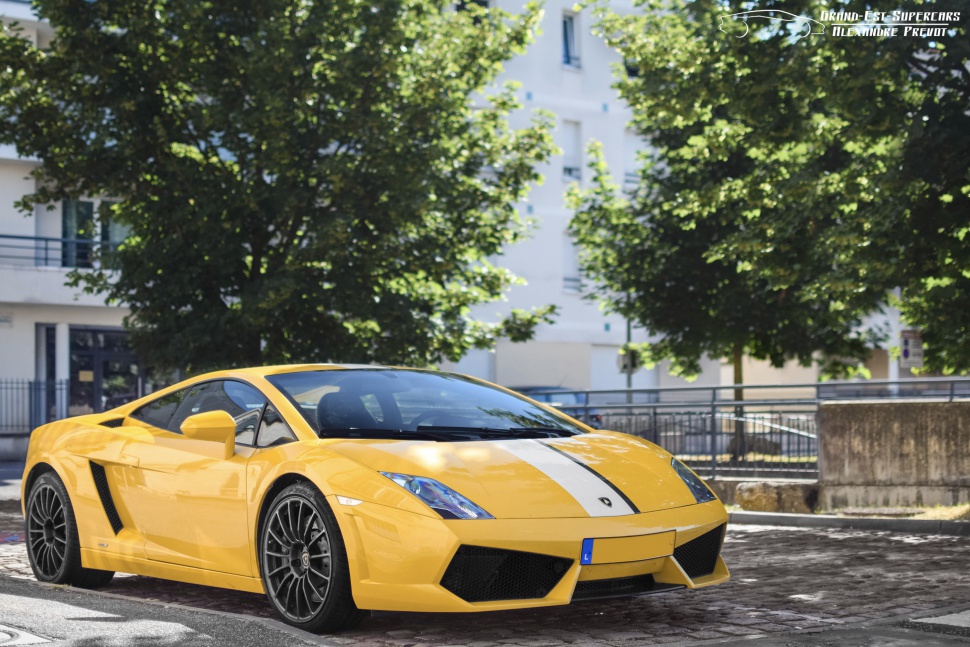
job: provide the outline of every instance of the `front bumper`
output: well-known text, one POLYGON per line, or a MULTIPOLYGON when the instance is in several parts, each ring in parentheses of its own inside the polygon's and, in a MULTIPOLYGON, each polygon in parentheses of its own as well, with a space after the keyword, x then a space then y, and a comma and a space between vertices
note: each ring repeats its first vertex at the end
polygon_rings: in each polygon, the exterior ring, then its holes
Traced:
POLYGON ((330 501, 340 525, 348 555, 355 604, 361 609, 427 612, 462 612, 510 609, 568 604, 574 597, 602 597, 596 591, 608 595, 610 591, 646 593, 680 587, 697 588, 727 581, 730 575, 718 552, 727 514, 720 501, 619 517, 539 519, 443 520, 366 502, 355 506, 340 505, 333 496, 330 501), (469 580, 465 579, 465 588, 456 585, 455 569, 448 570, 460 547, 466 547, 461 556, 468 558, 468 546, 500 551, 476 551, 479 557, 508 550, 555 558, 544 563, 557 570, 555 583, 543 597, 523 597, 479 601, 468 593, 469 580), (584 540, 598 540, 591 555, 583 555, 584 540), (636 582, 653 586, 626 587, 636 582), (699 549, 707 555, 694 560, 699 549))

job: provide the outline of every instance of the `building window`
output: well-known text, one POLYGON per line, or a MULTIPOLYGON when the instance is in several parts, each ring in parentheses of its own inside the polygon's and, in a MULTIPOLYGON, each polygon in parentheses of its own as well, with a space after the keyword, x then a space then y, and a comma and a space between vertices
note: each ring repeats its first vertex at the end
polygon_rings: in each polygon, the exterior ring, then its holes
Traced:
MULTIPOLYGON (((460 12, 468 10, 472 6, 477 6, 486 12, 489 10, 489 4, 488 0, 457 0, 454 5, 456 11, 460 12)), ((482 17, 476 14, 473 18, 473 24, 477 25, 481 25, 482 17)))
POLYGON ((564 120, 562 126, 563 172, 563 180, 569 182, 582 180, 582 154, 581 131, 580 122, 564 120))
POLYGON ((578 18, 576 14, 568 13, 564 13, 562 20, 562 59, 564 65, 576 68, 580 68, 580 62, 577 33, 577 26, 578 18))
POLYGON ((623 189, 626 193, 631 194, 635 192, 639 184, 639 152, 646 147, 642 138, 638 134, 630 130, 626 130, 624 138, 624 168, 623 189))
POLYGON ((82 201, 64 200, 62 211, 62 267, 91 267, 91 254, 95 228, 94 211, 94 203, 89 201, 82 201))
POLYGON ((61 266, 66 267, 89 268, 97 264, 108 269, 116 267, 113 255, 119 244, 127 238, 130 232, 128 227, 110 218, 110 209, 117 201, 102 200, 96 205, 95 201, 83 200, 64 200, 62 208, 61 266), (99 218, 94 218, 96 209, 99 218))
POLYGON ((579 258, 579 249, 575 242, 568 232, 564 232, 563 237, 563 291, 569 293, 580 293, 582 285, 579 258))

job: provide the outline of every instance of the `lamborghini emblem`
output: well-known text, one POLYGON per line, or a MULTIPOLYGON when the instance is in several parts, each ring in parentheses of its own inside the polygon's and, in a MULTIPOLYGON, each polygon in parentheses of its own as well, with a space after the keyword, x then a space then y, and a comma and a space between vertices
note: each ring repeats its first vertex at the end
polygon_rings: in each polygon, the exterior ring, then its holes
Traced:
POLYGON ((603 504, 608 507, 612 507, 612 503, 610 499, 606 497, 600 497, 599 500, 603 504))

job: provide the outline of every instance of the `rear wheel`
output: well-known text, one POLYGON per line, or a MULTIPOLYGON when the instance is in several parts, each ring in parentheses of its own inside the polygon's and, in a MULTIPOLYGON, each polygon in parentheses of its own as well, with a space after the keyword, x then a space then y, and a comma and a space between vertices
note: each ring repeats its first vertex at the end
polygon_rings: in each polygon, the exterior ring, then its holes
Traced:
POLYGON ((322 494, 308 483, 297 483, 281 491, 272 502, 264 522, 259 542, 261 575, 268 599, 285 622, 310 632, 332 632, 355 627, 366 614, 357 608, 352 598, 348 563, 343 541, 334 515, 322 494))
POLYGON ((60 478, 53 472, 45 472, 32 485, 27 499, 25 525, 29 563, 38 581, 60 584, 69 584, 83 588, 96 588, 107 584, 114 577, 114 572, 86 568, 82 567, 76 520, 69 496, 60 478))

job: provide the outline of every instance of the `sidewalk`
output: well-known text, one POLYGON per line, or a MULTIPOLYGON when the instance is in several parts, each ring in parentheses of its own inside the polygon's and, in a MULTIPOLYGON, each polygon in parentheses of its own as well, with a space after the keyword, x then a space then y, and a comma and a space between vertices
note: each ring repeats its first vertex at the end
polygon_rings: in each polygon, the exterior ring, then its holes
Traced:
POLYGON ((777 513, 737 511, 729 513, 729 524, 746 525, 785 526, 807 528, 824 528, 871 531, 882 531, 911 534, 923 534, 970 537, 970 521, 927 520, 922 519, 861 517, 842 517, 833 515, 777 513))

